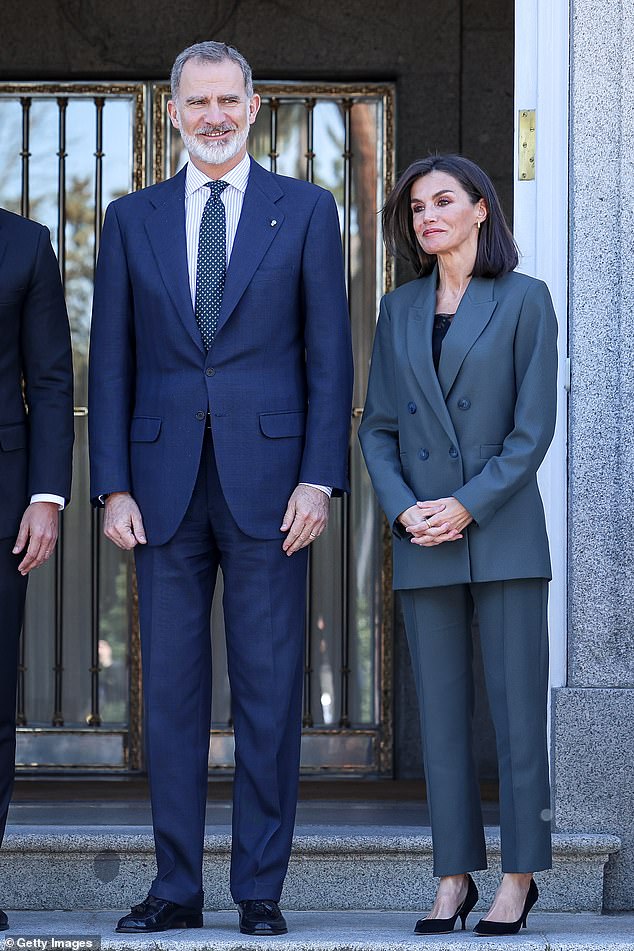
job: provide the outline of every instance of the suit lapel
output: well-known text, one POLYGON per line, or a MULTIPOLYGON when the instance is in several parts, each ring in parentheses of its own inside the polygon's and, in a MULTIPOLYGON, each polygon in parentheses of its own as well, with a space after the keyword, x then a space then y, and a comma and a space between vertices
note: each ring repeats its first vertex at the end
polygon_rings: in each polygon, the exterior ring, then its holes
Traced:
POLYGON ((256 271, 264 255, 280 230, 285 216, 275 203, 282 197, 283 193, 277 182, 276 178, 251 159, 251 167, 238 227, 226 276, 222 303, 217 328, 217 334, 231 315, 256 271))
POLYGON ((421 288, 418 296, 409 309, 407 328, 407 347, 409 359, 413 370, 429 404, 439 419, 452 442, 457 441, 452 421, 445 402, 433 361, 432 346, 432 335, 436 305, 437 270, 435 268, 432 273, 421 280, 421 288))
POLYGON ((164 283, 172 301, 186 329, 198 347, 204 352, 201 336, 196 320, 190 294, 185 229, 185 179, 186 169, 184 168, 175 176, 162 184, 161 192, 151 199, 154 209, 145 222, 145 227, 164 283))
POLYGON ((438 376, 444 400, 447 399, 462 364, 468 353, 487 325, 496 307, 496 303, 493 297, 494 279, 472 278, 461 301, 453 321, 443 341, 438 376))

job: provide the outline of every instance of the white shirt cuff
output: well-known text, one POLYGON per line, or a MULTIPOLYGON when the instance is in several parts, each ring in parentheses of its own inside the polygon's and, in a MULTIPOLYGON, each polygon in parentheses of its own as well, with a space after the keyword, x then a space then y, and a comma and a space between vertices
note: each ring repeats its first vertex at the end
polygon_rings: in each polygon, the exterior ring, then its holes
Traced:
POLYGON ((31 504, 37 502, 48 502, 57 504, 61 512, 65 507, 65 498, 56 495, 43 493, 33 494, 30 500, 31 504))
POLYGON ((329 498, 332 496, 332 491, 333 491, 332 487, 315 484, 303 482, 298 484, 304 485, 318 489, 325 493, 329 498))

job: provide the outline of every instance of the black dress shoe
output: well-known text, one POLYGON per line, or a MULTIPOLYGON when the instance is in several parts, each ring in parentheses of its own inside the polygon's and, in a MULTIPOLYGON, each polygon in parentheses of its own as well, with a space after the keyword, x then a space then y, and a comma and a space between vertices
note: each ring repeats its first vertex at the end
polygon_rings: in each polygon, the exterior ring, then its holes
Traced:
POLYGON ((519 933, 521 927, 527 928, 526 922, 528 914, 536 902, 539 896, 538 888, 532 878, 530 884, 522 912, 518 920, 514 922, 500 922, 482 919, 478 923, 474 929, 474 933, 481 936, 493 936, 514 935, 519 933))
POLYGON ((276 901, 268 900, 246 900, 238 903, 238 907, 240 923, 240 932, 244 934, 268 936, 286 934, 289 929, 276 901))
POLYGON ((0 911, 0 931, 8 929, 9 925, 7 915, 2 911, 0 911))
POLYGON ((193 909, 184 907, 172 902, 149 895, 140 905, 132 906, 131 913, 120 919, 115 930, 119 933, 141 933, 160 932, 170 929, 203 928, 203 917, 201 912, 193 909))

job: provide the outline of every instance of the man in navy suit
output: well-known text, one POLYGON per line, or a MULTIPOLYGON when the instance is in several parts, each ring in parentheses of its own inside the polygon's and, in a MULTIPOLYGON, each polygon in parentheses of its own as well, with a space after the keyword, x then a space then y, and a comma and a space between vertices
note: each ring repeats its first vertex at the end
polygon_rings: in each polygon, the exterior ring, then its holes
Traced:
MULTIPOLYGON (((0 844, 3 837, 14 779, 16 694, 19 639, 29 572, 49 559, 57 541, 59 511, 70 498, 73 434, 73 378, 69 327, 59 270, 46 228, 0 208, 0 440, 0 713, 0 844)), ((0 910, 0 931, 8 927, 7 915, 0 910)))
POLYGON ((202 926, 202 868, 210 719, 210 610, 217 568, 223 570, 225 622, 235 741, 231 888, 244 934, 278 934, 287 931, 278 903, 290 855, 298 785, 307 546, 327 527, 330 492, 345 492, 352 382, 352 359, 337 210, 332 195, 316 186, 266 172, 248 156, 245 143, 260 106, 247 62, 235 49, 211 41, 188 48, 174 62, 169 114, 189 153, 189 163, 174 178, 113 202, 106 213, 96 279, 91 350, 91 496, 105 500, 104 533, 123 549, 135 549, 140 604, 147 753, 158 871, 147 898, 119 922, 118 931, 143 932, 202 926))

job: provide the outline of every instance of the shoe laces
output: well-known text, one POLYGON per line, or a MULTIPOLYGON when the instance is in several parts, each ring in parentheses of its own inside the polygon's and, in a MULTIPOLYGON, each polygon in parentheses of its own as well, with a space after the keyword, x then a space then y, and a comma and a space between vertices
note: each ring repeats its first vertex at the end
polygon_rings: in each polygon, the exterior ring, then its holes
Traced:
POLYGON ((148 895, 141 903, 132 907, 130 911, 134 914, 141 915, 149 911, 155 911, 162 903, 160 899, 156 899, 155 896, 148 895))
POLYGON ((250 909, 252 913, 260 914, 275 915, 277 911, 276 905, 274 902, 265 900, 251 900, 249 903, 250 909))

